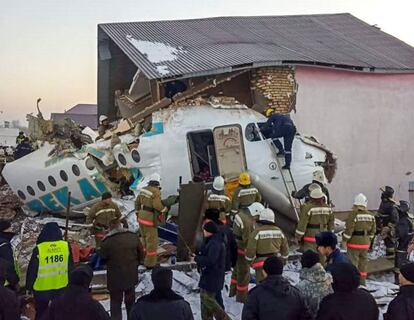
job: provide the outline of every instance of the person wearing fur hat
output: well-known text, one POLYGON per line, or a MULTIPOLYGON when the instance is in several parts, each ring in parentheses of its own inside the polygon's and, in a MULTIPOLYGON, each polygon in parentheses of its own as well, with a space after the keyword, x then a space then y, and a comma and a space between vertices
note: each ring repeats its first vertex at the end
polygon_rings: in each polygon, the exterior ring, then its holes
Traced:
POLYGON ((150 293, 138 299, 131 311, 128 318, 130 320, 171 320, 173 315, 175 320, 193 320, 193 316, 190 304, 181 296, 177 294, 172 290, 173 276, 172 270, 160 267, 155 267, 152 271, 151 278, 154 288, 150 293))
POLYGON ((56 299, 51 303, 45 317, 41 320, 109 320, 110 318, 104 307, 97 301, 93 299, 89 289, 89 287, 93 277, 93 271, 88 265, 79 265, 69 274, 69 284, 62 295, 56 299))
POLYGON ((322 300, 316 319, 319 320, 358 320, 362 319, 367 320, 378 320, 379 312, 375 299, 372 296, 367 290, 359 288, 360 282, 360 275, 358 269, 353 265, 349 263, 338 263, 332 266, 332 270, 333 283, 332 285, 334 293, 327 296, 322 300))
POLYGON ((311 250, 304 252, 301 259, 302 268, 300 271, 300 281, 296 286, 302 294, 313 316, 315 317, 319 308, 320 303, 324 297, 333 292, 332 287, 332 275, 326 271, 322 265, 321 266, 319 255, 311 250))
POLYGON ((288 283, 290 282, 282 276, 283 268, 283 261, 278 257, 272 256, 265 261, 263 268, 265 279, 255 287, 249 291, 248 299, 243 308, 242 315, 242 320, 308 320, 312 319, 309 309, 303 297, 298 289, 288 283))
POLYGON ((11 222, 4 220, 0 220, 0 259, 4 259, 7 263, 7 267, 6 278, 5 286, 14 291, 18 291, 19 287, 19 270, 17 262, 14 257, 13 251, 11 243, 12 238, 16 235, 11 231, 11 222))
POLYGON ((230 318, 216 300, 217 293, 222 290, 224 285, 225 269, 225 261, 226 251, 223 236, 218 230, 217 226, 212 220, 203 225, 204 240, 198 253, 194 259, 201 274, 199 284, 200 289, 201 315, 202 320, 212 320, 213 318, 222 320, 223 319, 230 320, 230 318))
POLYGON ((387 313, 383 316, 385 320, 414 320, 414 263, 409 263, 404 265, 400 268, 399 281, 400 286, 400 290, 397 296, 391 302, 388 307, 387 313))
POLYGON ((343 254, 337 246, 337 238, 334 232, 322 232, 316 236, 316 241, 317 249, 320 255, 326 257, 326 263, 325 267, 326 271, 331 272, 334 265, 338 263, 352 263, 347 256, 343 254))

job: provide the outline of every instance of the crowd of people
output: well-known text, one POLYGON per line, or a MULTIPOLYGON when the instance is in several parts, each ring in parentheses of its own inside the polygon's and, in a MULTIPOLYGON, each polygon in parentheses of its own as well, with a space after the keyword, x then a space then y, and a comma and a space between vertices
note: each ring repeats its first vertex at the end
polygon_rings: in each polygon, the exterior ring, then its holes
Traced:
MULTIPOLYGON (((291 196, 304 199, 295 233, 302 251, 299 283, 294 286, 283 276, 283 269, 289 257, 289 244, 287 236, 277 225, 274 211, 264 206, 261 194, 252 184, 248 173, 244 172, 239 175, 239 185, 231 197, 225 194, 225 183, 223 177, 216 177, 207 196, 202 226, 203 242, 189 258, 195 262, 200 273, 199 289, 202 320, 231 319, 226 312, 222 294, 223 288, 229 286, 229 296, 243 304, 242 320, 292 319, 349 320, 360 318, 378 320, 379 311, 374 299, 365 287, 367 275, 367 255, 375 235, 381 236, 387 244, 387 253, 390 258, 392 242, 398 281, 401 287, 399 294, 389 305, 385 320, 408 320, 414 318, 414 263, 409 261, 413 232, 412 216, 407 202, 394 203, 390 186, 383 190, 379 216, 367 210, 367 199, 362 193, 356 196, 342 235, 343 251, 334 230, 334 217, 329 196, 321 171, 315 171, 312 182, 291 196), (225 273, 231 273, 231 283, 225 284, 225 273), (254 268, 254 276, 249 272, 254 268), (250 283, 256 283, 253 289, 250 283)), ((161 199, 161 178, 157 173, 148 178, 148 185, 140 190, 135 201, 136 214, 140 228, 139 235, 128 230, 128 225, 109 193, 104 193, 101 200, 91 208, 87 218, 92 227, 96 242, 96 252, 107 268, 107 287, 110 297, 110 316, 98 301, 93 300, 89 288, 94 272, 86 264, 74 265, 70 245, 63 237, 59 226, 53 222, 45 224, 37 240, 27 269, 25 290, 35 299, 36 319, 122 319, 122 303, 130 320, 163 319, 193 320, 192 306, 172 290, 173 276, 172 271, 158 266, 157 255, 158 241, 157 226, 165 222, 170 207, 178 201, 176 197, 161 199), (142 264, 150 271, 154 288, 149 294, 136 300, 135 289, 139 282, 137 267, 142 264)), ((18 319, 20 314, 18 292, 23 291, 19 286, 19 268, 14 258, 11 241, 14 235, 11 231, 9 222, 0 221, 0 319, 18 319)))

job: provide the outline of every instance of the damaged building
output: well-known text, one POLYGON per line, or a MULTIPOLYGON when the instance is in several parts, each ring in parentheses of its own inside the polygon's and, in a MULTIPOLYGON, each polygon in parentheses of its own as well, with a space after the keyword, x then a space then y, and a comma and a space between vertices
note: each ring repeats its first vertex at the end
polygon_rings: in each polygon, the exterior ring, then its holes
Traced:
POLYGON ((137 119, 159 109, 195 96, 221 96, 233 97, 239 102, 259 111, 272 107, 278 112, 291 114, 300 132, 315 136, 334 149, 339 160, 335 179, 330 187, 337 211, 349 210, 354 194, 360 192, 367 194, 371 208, 376 208, 379 201, 379 187, 387 184, 395 186, 401 199, 407 199, 410 174, 413 170, 411 160, 414 155, 410 140, 414 133, 413 126, 414 114, 410 107, 414 97, 414 48, 349 14, 249 17, 230 17, 172 21, 116 23, 98 25, 98 113, 107 115, 112 119, 121 118, 137 119))

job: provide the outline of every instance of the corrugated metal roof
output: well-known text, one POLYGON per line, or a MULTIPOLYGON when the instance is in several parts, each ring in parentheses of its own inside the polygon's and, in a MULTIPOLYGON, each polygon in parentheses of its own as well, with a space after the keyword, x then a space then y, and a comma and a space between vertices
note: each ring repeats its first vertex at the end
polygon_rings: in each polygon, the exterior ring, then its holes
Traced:
POLYGON ((98 110, 97 105, 95 104, 77 104, 65 112, 66 114, 93 115, 97 116, 98 110))
POLYGON ((349 14, 339 14, 282 16, 244 17, 225 17, 189 20, 119 23, 100 24, 99 26, 149 79, 158 79, 164 77, 203 75, 231 71, 235 68, 250 65, 315 64, 346 68, 353 68, 366 70, 406 72, 414 69, 414 48, 394 37, 383 32, 376 27, 371 26, 349 14), (168 61, 156 62, 139 46, 134 46, 127 36, 136 40, 162 44, 176 48, 175 58, 168 61))

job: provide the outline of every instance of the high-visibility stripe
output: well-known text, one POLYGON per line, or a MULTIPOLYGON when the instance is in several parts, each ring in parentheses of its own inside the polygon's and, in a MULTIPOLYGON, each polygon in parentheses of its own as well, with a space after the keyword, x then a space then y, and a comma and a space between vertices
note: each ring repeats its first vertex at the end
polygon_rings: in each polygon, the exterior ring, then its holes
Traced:
POLYGON ((315 243, 316 242, 316 238, 314 237, 305 237, 302 239, 306 242, 310 242, 315 243))
POLYGON ((230 283, 232 284, 236 284, 237 286, 237 279, 234 279, 232 278, 230 283))
POLYGON ((240 292, 248 291, 248 285, 243 286, 237 285, 237 291, 242 291, 240 292))
POLYGON ((109 208, 107 209, 102 209, 97 212, 95 216, 97 217, 102 214, 105 213, 111 213, 115 212, 115 209, 113 208, 109 208))
POLYGON ((347 248, 354 249, 369 249, 369 245, 368 244, 364 245, 366 244, 357 244, 347 243, 347 248))
POLYGON ((242 229, 244 229, 244 225, 242 220, 239 215, 236 215, 234 219, 235 224, 242 229))
POLYGON ((260 230, 262 231, 258 231, 254 239, 256 240, 263 239, 283 239, 284 237, 284 236, 281 230, 260 230))
POLYGON ((306 233, 298 230, 296 230, 296 234, 297 234, 301 236, 302 236, 306 233))
POLYGON ((149 220, 138 218, 138 223, 143 225, 150 226, 154 226, 154 222, 149 220))
POLYGON ((361 277, 367 277, 368 273, 366 272, 360 272, 361 277))
POLYGON ((156 256, 157 254, 157 252, 155 251, 150 251, 146 252, 146 255, 149 256, 156 256))
POLYGON ((265 261, 264 260, 262 261, 256 262, 252 264, 252 267, 255 269, 262 267, 263 267, 265 261))
POLYGON ((238 255, 243 256, 245 256, 246 252, 247 251, 243 249, 239 249, 237 250, 238 254, 238 255))

